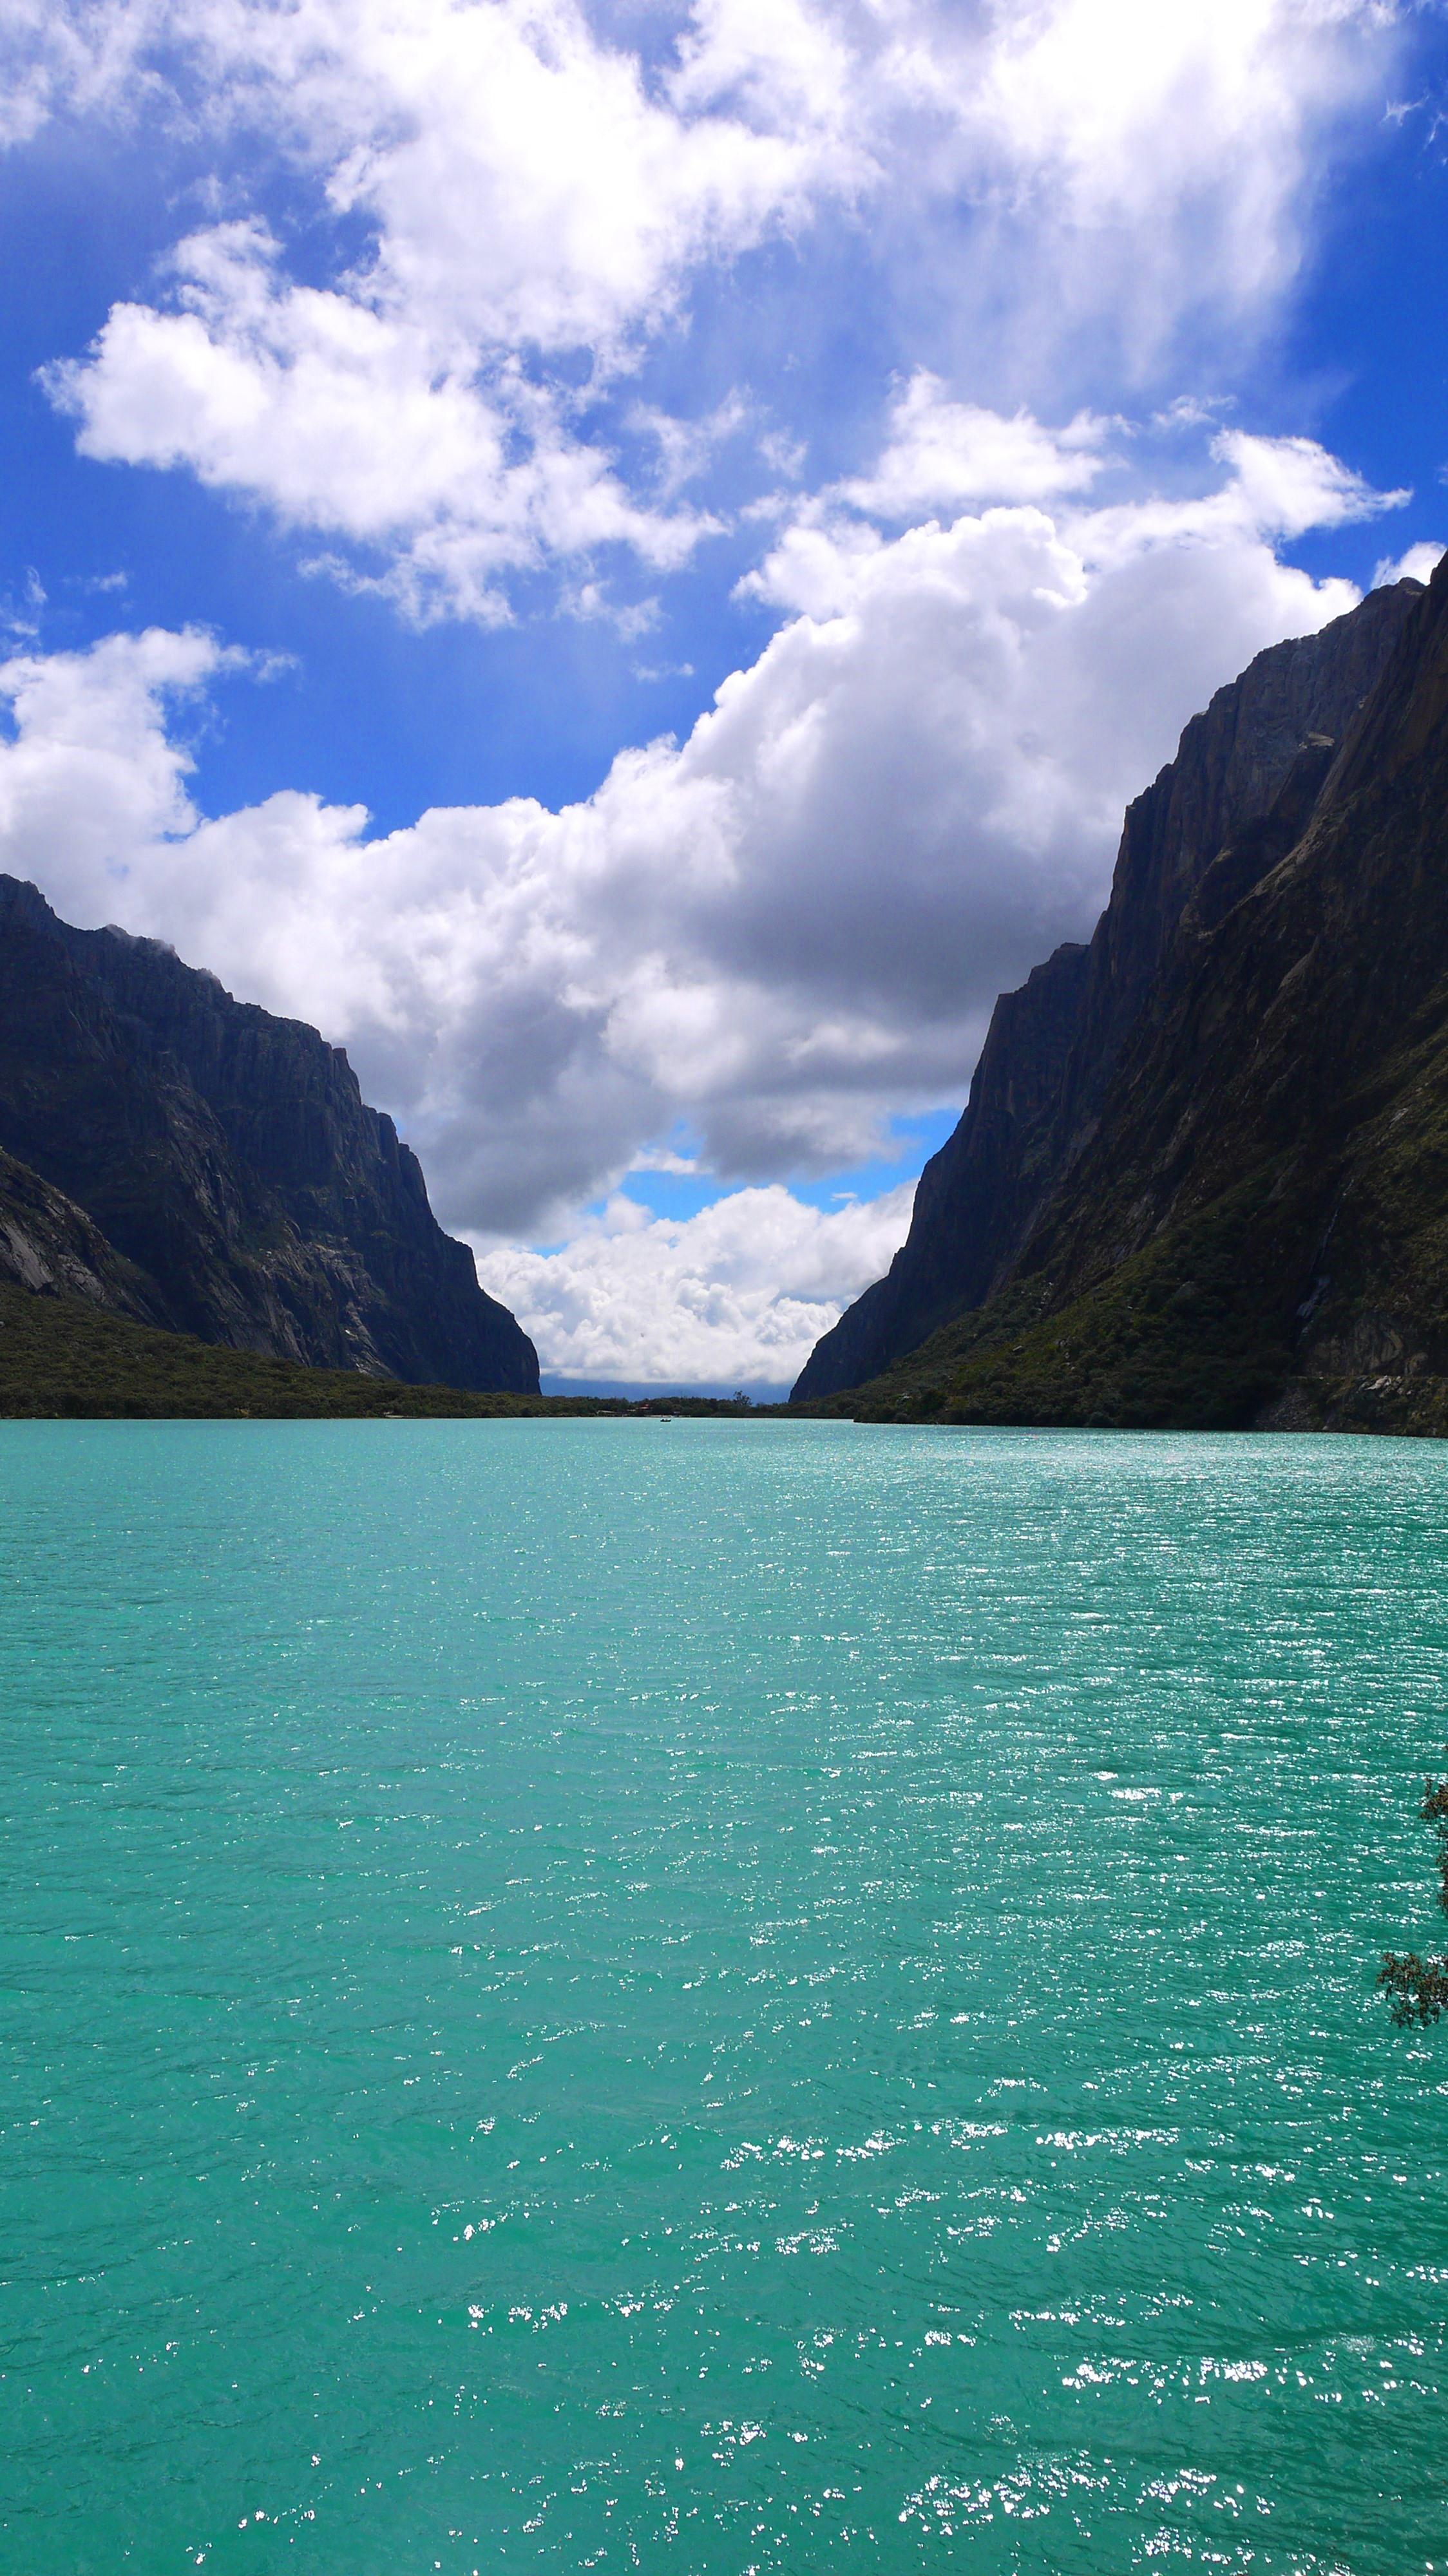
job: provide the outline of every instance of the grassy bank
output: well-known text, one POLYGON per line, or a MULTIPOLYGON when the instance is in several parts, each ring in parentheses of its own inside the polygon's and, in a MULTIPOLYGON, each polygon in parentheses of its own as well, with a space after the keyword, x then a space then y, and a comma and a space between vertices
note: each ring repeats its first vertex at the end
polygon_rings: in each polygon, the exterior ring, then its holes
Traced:
POLYGON ((287 1419, 647 1416, 747 1417, 775 1410, 704 1398, 662 1395, 636 1403, 624 1399, 485 1394, 443 1386, 415 1386, 352 1372, 314 1369, 146 1328, 77 1301, 40 1294, 0 1281, 0 1416, 8 1418, 258 1418, 287 1419))

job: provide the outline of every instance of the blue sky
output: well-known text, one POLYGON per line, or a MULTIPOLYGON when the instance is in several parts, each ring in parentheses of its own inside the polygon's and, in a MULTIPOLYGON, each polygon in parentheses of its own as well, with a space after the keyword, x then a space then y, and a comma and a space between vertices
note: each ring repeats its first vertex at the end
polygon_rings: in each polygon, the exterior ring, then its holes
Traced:
POLYGON ((994 994, 1100 908, 1125 799, 1153 774, 1189 713, 1261 646, 1340 612, 1379 572, 1448 536, 1444 218, 1448 205, 1448 28, 1440 9, 1351 0, 1017 0, 706 0, 584 10, 553 0, 187 0, 0 4, 7 248, 0 293, 4 647, 0 863, 35 878, 67 916, 156 932, 247 996, 321 1025, 420 1147, 438 1209, 538 1338, 546 1372, 570 1380, 779 1384, 904 1234, 914 1173, 958 1113, 994 994))

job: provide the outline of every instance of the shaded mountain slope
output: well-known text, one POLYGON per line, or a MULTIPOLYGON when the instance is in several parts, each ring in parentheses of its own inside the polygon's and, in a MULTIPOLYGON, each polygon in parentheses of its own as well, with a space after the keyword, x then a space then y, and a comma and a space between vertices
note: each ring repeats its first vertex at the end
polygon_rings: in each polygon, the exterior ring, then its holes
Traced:
MULTIPOLYGON (((160 943, 63 925, 33 886, 0 876, 0 1150, 88 1220, 95 1236, 73 1240, 71 1274, 53 1283, 134 1318, 216 1343, 313 1365, 482 1389, 537 1390, 537 1355, 512 1316, 478 1287, 471 1253, 436 1226, 418 1163, 387 1118, 365 1106, 347 1058, 310 1028, 234 1001, 214 977, 186 966, 160 943)), ((48 1240, 58 1253, 60 1214, 47 1202, 48 1240)), ((0 1192, 0 1215, 8 1225, 12 1202, 0 1192)))
POLYGON ((144 1323, 161 1323, 160 1302, 144 1274, 121 1256, 80 1208, 22 1163, 0 1150, 0 1279, 36 1294, 80 1299, 111 1312, 144 1323))
POLYGON ((1175 758, 1127 811, 1110 900, 1089 946, 1066 946, 998 1002, 961 1123, 921 1176, 908 1240, 885 1279, 868 1289, 817 1347, 794 1389, 794 1401, 817 1400, 874 1377, 961 1311, 978 1307, 1004 1282, 1043 1204, 1090 1140, 1114 1068, 1134 1031, 1185 909, 1226 844, 1251 841, 1292 782, 1300 824, 1333 754, 1389 660, 1422 585, 1405 582, 1380 589, 1315 635, 1270 647, 1186 726, 1175 758))
POLYGON ((1069 1055, 1079 1026, 1090 950, 1075 943, 1062 945, 1018 990, 998 998, 962 1121, 924 1168, 916 1192, 909 1235, 886 1277, 866 1290, 815 1348, 791 1394, 791 1402, 814 1401, 869 1379, 965 1306, 978 1304, 1014 1250, 1050 1179, 1051 1116, 1061 1096, 1069 1055))
POLYGON ((510 1391, 459 1390, 442 1385, 405 1383, 359 1371, 321 1369, 155 1329, 70 1293, 37 1293, 0 1272, 0 1419, 211 1419, 224 1418, 315 1419, 457 1418, 544 1414, 571 1409, 541 1396, 510 1391))
POLYGON ((1275 812, 1220 855, 1191 900, 1103 1099, 1091 1136, 1041 1212, 1007 1278, 983 1307, 947 1326, 863 1393, 855 1410, 1003 1422, 1366 1424, 1448 1430, 1448 562, 1415 604, 1383 676, 1316 792, 1311 757, 1288 778, 1275 812))

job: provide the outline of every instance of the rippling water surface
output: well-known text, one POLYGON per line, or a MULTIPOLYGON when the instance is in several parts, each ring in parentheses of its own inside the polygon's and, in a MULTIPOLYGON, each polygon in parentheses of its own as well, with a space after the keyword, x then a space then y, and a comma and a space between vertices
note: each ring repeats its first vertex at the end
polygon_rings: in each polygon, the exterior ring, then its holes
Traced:
POLYGON ((1448 2034, 1394 2035, 1371 1987, 1383 1943, 1435 1939, 1431 1844, 1414 1808, 1444 1737, 1448 1450, 1403 1442, 876 1432, 828 1425, 399 1422, 364 1425, 0 1425, 0 2041, 0 2565, 19 2576, 313 2569, 321 2576, 586 2568, 738 2576, 942 2568, 1090 2576, 1162 2564, 1399 2576, 1448 2565, 1443 2393, 1448 2285, 1448 2034))

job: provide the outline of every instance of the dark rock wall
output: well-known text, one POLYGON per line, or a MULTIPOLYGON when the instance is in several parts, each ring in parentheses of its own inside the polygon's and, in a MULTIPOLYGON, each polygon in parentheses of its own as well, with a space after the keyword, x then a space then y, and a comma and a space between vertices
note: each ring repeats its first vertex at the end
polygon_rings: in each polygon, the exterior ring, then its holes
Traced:
POLYGON ((1218 853, 1270 813, 1303 751, 1340 745, 1392 655, 1423 585, 1408 580, 1371 592, 1355 609, 1314 634, 1265 650, 1185 728, 1174 760, 1127 810, 1110 900, 1093 937, 1081 1019, 1055 1115, 1049 1158, 1058 1172, 1084 1142, 1122 1046, 1131 1033, 1189 900, 1218 853))
MULTIPOLYGON (((1448 561, 1421 595, 1385 674, 1344 745, 1301 836, 1225 908, 1208 901, 1187 914, 1149 1008, 1109 1090, 1096 1134, 1069 1184, 1046 1210, 1019 1266, 1021 1276, 1047 1282, 1052 1305, 1102 1279, 1165 1228, 1223 1199, 1245 1176, 1270 1171, 1281 1294, 1300 1307, 1297 1356, 1307 1367, 1334 1334, 1381 1336, 1384 1329, 1385 1280, 1396 1266, 1405 1282, 1409 1234, 1448 1218, 1448 1165, 1426 1131, 1443 1105, 1444 1066, 1448 1062, 1448 561), (1380 1197, 1385 1173, 1397 1189, 1410 1173, 1419 1189, 1398 1218, 1373 1224, 1363 1212, 1380 1197), (1384 1313, 1365 1318, 1364 1296, 1384 1313)), ((1409 1296, 1392 1339, 1448 1368, 1448 1318, 1409 1296)))
POLYGON ((79 1207, 10 1155, 0 1151, 0 1278, 36 1294, 77 1298, 134 1321, 155 1324, 161 1321, 152 1283, 120 1255, 79 1207))
POLYGON ((420 1167, 387 1118, 365 1106, 347 1058, 308 1027, 235 1002, 213 977, 184 965, 164 946, 112 930, 78 931, 60 922, 33 887, 0 877, 0 1145, 82 1208, 116 1252, 146 1280, 147 1318, 207 1340, 310 1363, 483 1389, 536 1390, 537 1357, 512 1315, 480 1289, 469 1249, 444 1235, 431 1214, 420 1167))
POLYGON ((1034 1204, 1045 1181, 1036 1173, 1033 1149, 1047 1134, 1080 1018, 1090 953, 1084 944, 1064 944, 1021 987, 997 1001, 964 1116, 952 1135, 921 1172, 908 1239, 885 1278, 867 1289, 816 1347, 792 1393, 795 1402, 820 1398, 871 1379, 967 1304, 979 1303, 1014 1246, 1026 1207, 1034 1204))
POLYGON ((1340 745, 1392 656, 1423 586, 1405 582, 1380 589, 1317 634, 1267 649, 1186 726, 1175 758, 1127 811, 1109 902, 1088 948, 1065 947, 998 1003, 961 1124, 921 1176, 909 1237, 886 1279, 869 1289, 816 1348, 794 1390, 795 1401, 818 1400, 865 1382, 900 1359, 957 1314, 981 1306, 1001 1286, 1061 1178, 1090 1143, 1114 1069, 1137 1025, 1184 913, 1226 845, 1235 845, 1238 874, 1260 873, 1283 848, 1283 798, 1296 836, 1340 745))

